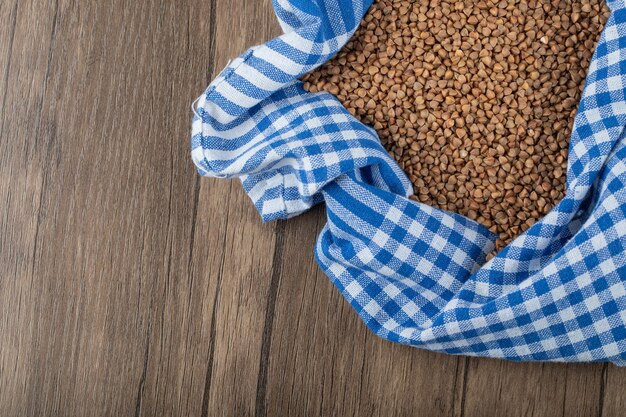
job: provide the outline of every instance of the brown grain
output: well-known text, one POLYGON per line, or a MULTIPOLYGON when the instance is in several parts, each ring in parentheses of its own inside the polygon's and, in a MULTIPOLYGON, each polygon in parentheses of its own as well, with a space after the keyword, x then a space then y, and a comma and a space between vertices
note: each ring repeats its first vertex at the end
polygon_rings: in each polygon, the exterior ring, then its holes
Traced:
POLYGON ((332 61, 304 77, 304 87, 311 92, 326 91, 336 95, 353 115, 376 129, 384 146, 405 171, 414 185, 413 199, 442 209, 460 213, 482 224, 498 235, 498 250, 552 209, 565 194, 569 137, 590 59, 609 11, 600 0, 553 1, 515 0, 489 1, 444 1, 377 0, 366 15, 354 37, 332 61))

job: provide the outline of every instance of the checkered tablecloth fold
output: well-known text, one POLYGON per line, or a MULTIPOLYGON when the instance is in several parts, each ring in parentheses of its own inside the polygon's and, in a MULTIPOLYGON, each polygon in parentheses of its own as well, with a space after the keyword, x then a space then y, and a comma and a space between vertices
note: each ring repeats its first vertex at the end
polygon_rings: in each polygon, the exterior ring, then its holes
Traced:
POLYGON ((594 55, 570 141, 566 197, 548 214, 487 263, 484 258, 494 248, 495 236, 480 225, 462 216, 408 200, 413 188, 403 172, 383 148, 374 130, 353 118, 335 97, 326 93, 307 93, 298 78, 332 58, 353 34, 372 0, 274 0, 274 9, 285 34, 248 51, 230 63, 198 99, 192 129, 192 158, 201 175, 222 178, 239 178, 265 222, 295 216, 322 202, 326 203, 327 222, 314 249, 319 264, 373 332, 390 340, 442 352, 518 360, 573 361, 610 361, 620 365, 626 364, 626 145, 623 131, 626 124, 626 4, 621 0, 607 2, 612 11, 594 55))

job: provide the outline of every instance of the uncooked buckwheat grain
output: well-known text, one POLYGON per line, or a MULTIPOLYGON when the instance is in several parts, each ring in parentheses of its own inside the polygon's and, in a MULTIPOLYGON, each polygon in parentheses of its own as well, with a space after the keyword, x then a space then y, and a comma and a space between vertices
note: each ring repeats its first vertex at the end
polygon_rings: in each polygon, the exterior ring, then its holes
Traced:
POLYGON ((352 39, 333 60, 303 78, 305 89, 312 92, 326 91, 335 95, 354 116, 376 129, 384 146, 406 172, 414 186, 415 200, 443 209, 460 213, 482 224, 499 235, 498 250, 548 212, 564 196, 569 138, 576 110, 592 54, 609 13, 601 0, 478 0, 453 1, 441 0, 376 0, 352 39))

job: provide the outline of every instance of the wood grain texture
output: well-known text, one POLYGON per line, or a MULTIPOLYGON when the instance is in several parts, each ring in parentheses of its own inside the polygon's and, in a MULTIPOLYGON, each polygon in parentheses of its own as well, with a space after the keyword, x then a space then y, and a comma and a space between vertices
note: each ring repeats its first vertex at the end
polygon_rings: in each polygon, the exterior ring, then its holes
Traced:
POLYGON ((190 104, 229 60, 250 47, 280 33, 268 0, 111 0, 107 2, 83 2, 75 0, 5 0, 0 3, 0 371, 0 416, 325 416, 621 416, 626 405, 626 371, 609 365, 520 364, 440 355, 386 342, 372 335, 313 261, 312 246, 324 222, 323 207, 286 222, 262 224, 238 182, 199 179, 189 159, 190 104))

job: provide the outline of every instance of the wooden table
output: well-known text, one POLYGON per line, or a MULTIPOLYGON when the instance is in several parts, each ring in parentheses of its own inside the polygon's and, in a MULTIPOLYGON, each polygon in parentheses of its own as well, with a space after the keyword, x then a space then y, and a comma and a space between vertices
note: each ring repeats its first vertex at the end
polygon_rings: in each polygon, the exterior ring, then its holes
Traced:
POLYGON ((521 364, 447 356, 391 344, 372 335, 313 261, 312 246, 324 222, 323 207, 288 222, 262 224, 238 182, 199 179, 189 158, 190 104, 231 57, 279 33, 269 0, 112 0, 95 2, 70 0, 4 0, 0 2, 0 362, 0 416, 428 416, 622 416, 626 405, 626 371, 604 364, 521 364))

